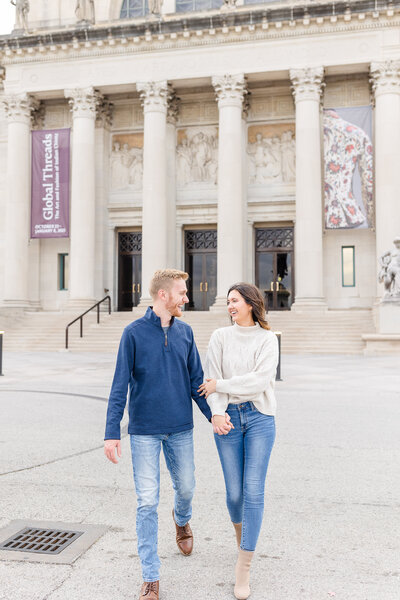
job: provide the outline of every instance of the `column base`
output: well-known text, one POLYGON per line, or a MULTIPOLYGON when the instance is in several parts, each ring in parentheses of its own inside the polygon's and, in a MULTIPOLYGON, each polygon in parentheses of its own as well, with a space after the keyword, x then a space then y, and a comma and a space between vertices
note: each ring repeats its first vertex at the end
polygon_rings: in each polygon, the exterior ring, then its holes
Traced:
POLYGON ((72 299, 70 298, 65 308, 66 311, 70 312, 74 311, 75 312, 80 313, 84 312, 96 304, 97 300, 93 298, 94 299, 72 299))
POLYGON ((8 312, 12 312, 14 311, 18 313, 21 313, 26 310, 30 308, 30 302, 25 300, 24 300, 3 299, 1 307, 2 311, 4 309, 8 312))
POLYGON ((325 312, 328 310, 328 306, 323 298, 296 298, 295 301, 291 307, 291 311, 299 313, 306 312, 325 312))
POLYGON ((214 303, 210 308, 209 310, 210 312, 221 313, 226 313, 227 311, 227 300, 226 296, 217 296, 214 303))
POLYGON ((142 296, 137 307, 138 308, 146 308, 153 305, 154 301, 150 296, 142 296))

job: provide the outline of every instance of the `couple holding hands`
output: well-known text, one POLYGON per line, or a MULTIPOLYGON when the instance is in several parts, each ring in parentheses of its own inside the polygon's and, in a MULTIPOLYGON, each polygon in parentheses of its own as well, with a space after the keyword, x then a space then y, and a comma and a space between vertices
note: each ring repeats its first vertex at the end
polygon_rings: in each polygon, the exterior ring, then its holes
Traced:
POLYGON ((238 554, 235 570, 234 596, 239 600, 246 600, 250 594, 250 568, 261 527, 264 509, 264 488, 268 464, 275 437, 275 409, 274 383, 278 359, 277 337, 269 330, 261 292, 251 284, 241 283, 231 286, 227 295, 227 309, 233 325, 215 330, 210 339, 205 366, 205 378, 191 327, 181 320, 183 305, 188 302, 186 282, 188 273, 173 269, 157 270, 149 286, 154 305, 148 308, 145 315, 125 328, 121 339, 113 382, 108 404, 104 453, 115 464, 121 455, 120 428, 129 388, 129 426, 134 480, 137 499, 136 528, 143 580, 139 600, 159 600, 160 561, 157 553, 158 531, 158 508, 160 484, 160 453, 162 448, 175 493, 172 515, 176 530, 176 541, 180 552, 188 557, 193 551, 193 534, 189 522, 192 515, 192 500, 195 486, 194 469, 192 398, 211 423, 225 481, 227 507, 237 540, 238 554))

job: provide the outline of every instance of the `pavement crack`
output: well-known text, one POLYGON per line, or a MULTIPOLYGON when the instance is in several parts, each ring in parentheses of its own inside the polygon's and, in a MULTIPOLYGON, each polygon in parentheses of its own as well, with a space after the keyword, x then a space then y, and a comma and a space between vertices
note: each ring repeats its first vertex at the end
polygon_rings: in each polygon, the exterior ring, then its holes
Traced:
POLYGON ((49 600, 54 593, 58 590, 71 578, 74 573, 74 565, 70 565, 70 570, 67 576, 51 591, 42 598, 42 600, 49 600))

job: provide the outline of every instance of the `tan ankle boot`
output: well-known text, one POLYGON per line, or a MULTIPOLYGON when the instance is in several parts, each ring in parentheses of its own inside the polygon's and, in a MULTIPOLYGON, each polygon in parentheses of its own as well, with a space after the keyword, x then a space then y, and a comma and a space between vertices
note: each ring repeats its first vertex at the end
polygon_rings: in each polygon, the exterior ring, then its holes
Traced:
POLYGON ((237 545, 239 549, 241 541, 242 524, 243 523, 233 523, 233 525, 235 530, 237 545))
POLYGON ((250 567, 254 552, 244 551, 246 550, 239 549, 239 553, 237 561, 235 570, 236 580, 234 590, 234 595, 237 600, 246 600, 250 595, 249 578, 250 580, 250 567))

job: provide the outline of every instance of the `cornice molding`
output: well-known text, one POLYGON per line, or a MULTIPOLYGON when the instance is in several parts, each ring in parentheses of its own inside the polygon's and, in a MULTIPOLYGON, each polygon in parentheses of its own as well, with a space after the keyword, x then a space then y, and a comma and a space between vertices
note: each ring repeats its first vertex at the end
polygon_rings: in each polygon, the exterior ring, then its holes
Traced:
POLYGON ((396 14, 392 17, 377 19, 371 16, 361 21, 356 20, 346 21, 338 17, 336 22, 332 23, 325 17, 320 25, 316 19, 311 19, 309 26, 295 22, 297 26, 291 26, 289 22, 277 22, 235 27, 228 26, 217 29, 191 30, 168 34, 154 35, 149 34, 141 36, 125 38, 112 38, 95 42, 54 44, 43 45, 35 47, 11 49, 0 49, 0 60, 3 65, 58 61, 63 58, 75 59, 84 58, 146 53, 156 51, 211 46, 269 40, 289 39, 303 37, 314 37, 342 33, 366 32, 383 29, 400 27, 400 15, 396 14))

